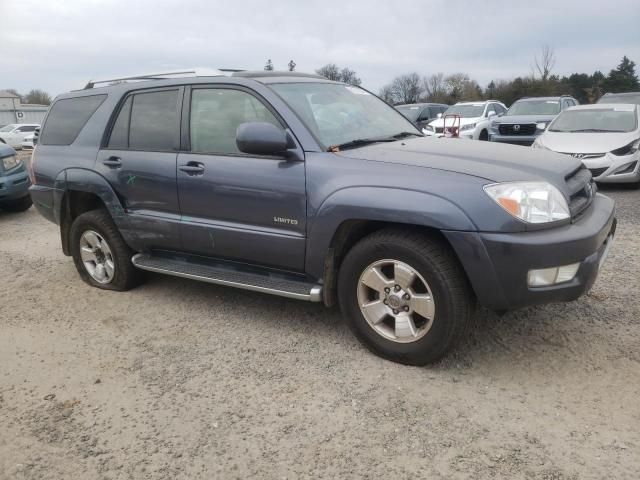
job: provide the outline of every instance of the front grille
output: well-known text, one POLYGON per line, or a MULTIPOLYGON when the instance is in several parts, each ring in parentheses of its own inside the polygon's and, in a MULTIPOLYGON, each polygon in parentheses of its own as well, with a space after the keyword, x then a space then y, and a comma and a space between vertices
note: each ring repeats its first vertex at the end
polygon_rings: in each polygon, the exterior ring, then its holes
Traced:
POLYGON ((536 124, 508 124, 499 124, 498 128, 501 135, 532 135, 535 133, 537 126, 536 124))
POLYGON ((594 159, 602 157, 606 154, 602 153, 578 153, 558 152, 567 155, 580 160, 590 159, 594 159))
POLYGON ((569 201, 569 209, 573 220, 582 214, 592 202, 597 190, 596 184, 592 181, 592 174, 583 164, 577 169, 565 177, 570 196, 569 201))
POLYGON ((443 133, 444 129, 443 127, 436 127, 435 130, 436 133, 443 133))
POLYGON ((593 178, 598 177, 604 173, 608 168, 609 167, 603 167, 601 168, 597 168, 589 169, 592 175, 593 178))

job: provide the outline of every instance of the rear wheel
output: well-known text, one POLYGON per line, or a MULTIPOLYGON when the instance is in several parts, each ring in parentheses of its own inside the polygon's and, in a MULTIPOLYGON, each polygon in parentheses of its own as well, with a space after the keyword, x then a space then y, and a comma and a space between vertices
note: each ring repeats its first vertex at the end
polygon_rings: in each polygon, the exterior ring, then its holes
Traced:
POLYGON ((340 305, 349 326, 360 340, 370 349, 382 357, 405 364, 422 365, 438 360, 452 348, 465 331, 474 307, 474 298, 463 271, 447 244, 436 237, 429 237, 415 232, 400 230, 385 230, 370 235, 357 244, 347 255, 340 269, 338 284, 340 305))
POLYGON ((0 204, 0 209, 11 212, 23 212, 29 209, 33 205, 30 195, 27 195, 18 199, 4 202, 0 204))
POLYGON ((94 210, 82 214, 75 219, 71 227, 70 237, 72 254, 75 265, 82 279, 87 283, 98 288, 122 291, 130 289, 139 284, 143 273, 135 268, 131 262, 131 258, 134 253, 124 241, 112 219, 105 210, 94 210))

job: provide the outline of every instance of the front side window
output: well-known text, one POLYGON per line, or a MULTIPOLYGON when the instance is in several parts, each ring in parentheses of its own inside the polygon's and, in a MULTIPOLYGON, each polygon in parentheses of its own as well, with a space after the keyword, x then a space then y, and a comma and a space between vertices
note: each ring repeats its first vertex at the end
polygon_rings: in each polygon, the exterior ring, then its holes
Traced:
POLYGON ((106 98, 108 95, 93 95, 64 99, 56 101, 51 108, 42 132, 40 138, 39 143, 46 145, 69 145, 74 142, 80 132, 91 117, 106 98))
POLYGON ((281 128, 280 123, 261 101, 252 95, 243 91, 228 89, 208 89, 193 89, 191 98, 190 131, 191 151, 199 153, 242 154, 236 144, 236 132, 240 124, 250 122, 269 122, 281 128))
POLYGON ((269 85, 290 107, 318 140, 323 147, 328 148, 356 140, 389 138, 404 132, 421 135, 413 124, 401 113, 364 89, 348 85, 314 82, 286 83, 269 85))
POLYGON ((509 109, 507 113, 509 115, 557 115, 560 111, 560 103, 556 100, 528 100, 524 101, 520 101, 513 104, 509 109))
POLYGON ((637 129, 637 115, 634 106, 621 105, 620 107, 612 108, 597 108, 568 110, 563 112, 553 121, 549 127, 550 132, 580 133, 601 132, 630 132, 637 129))
POLYGON ((35 131, 36 126, 23 126, 18 129, 19 132, 31 132, 35 131))
POLYGON ((179 128, 178 90, 171 90, 134 94, 131 108, 129 138, 129 148, 137 150, 164 151, 177 149, 177 143, 179 128))
POLYGON ((131 109, 131 105, 133 100, 133 96, 129 96, 122 107, 114 124, 109 141, 108 147, 111 149, 128 149, 129 145, 129 125, 131 109))
POLYGON ((409 105, 405 106, 399 106, 395 107, 398 111, 408 119, 413 122, 417 120, 420 113, 420 107, 416 105, 409 105))

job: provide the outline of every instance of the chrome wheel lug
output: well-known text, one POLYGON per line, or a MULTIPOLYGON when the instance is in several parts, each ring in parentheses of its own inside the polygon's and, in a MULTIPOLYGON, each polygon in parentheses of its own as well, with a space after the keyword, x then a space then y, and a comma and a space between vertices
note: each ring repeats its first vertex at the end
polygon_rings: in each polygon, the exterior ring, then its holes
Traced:
POLYGON ((390 293, 390 288, 387 287, 384 289, 385 293, 390 293))
POLYGON ((394 291, 396 291, 396 292, 400 290, 402 288, 398 285, 395 285, 394 287, 394 291))
POLYGON ((404 294, 403 298, 405 299, 403 300, 410 300, 410 295, 408 294, 404 294))
POLYGON ((409 307, 407 306, 405 306, 404 309, 405 312, 408 312, 409 311, 409 307))
POLYGON ((383 302, 384 305, 388 305, 388 303, 386 299, 384 299, 383 302))
POLYGON ((396 309, 393 309, 393 314, 396 315, 400 312, 396 309))

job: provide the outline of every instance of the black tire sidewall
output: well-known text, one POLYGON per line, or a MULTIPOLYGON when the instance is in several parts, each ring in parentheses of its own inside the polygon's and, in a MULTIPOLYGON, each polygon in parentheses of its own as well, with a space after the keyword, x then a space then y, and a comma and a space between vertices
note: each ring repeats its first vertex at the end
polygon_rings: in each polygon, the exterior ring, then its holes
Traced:
POLYGON ((131 287, 132 277, 136 271, 131 264, 131 251, 120 235, 107 212, 102 210, 94 210, 80 215, 73 222, 70 233, 71 251, 74 263, 82 279, 87 283, 98 288, 110 290, 125 290, 131 287), (115 265, 115 275, 111 282, 104 284, 93 279, 86 269, 80 255, 80 238, 87 230, 92 230, 101 235, 109 245, 115 265))
POLYGON ((33 204, 30 194, 26 196, 13 200, 3 202, 0 206, 0 210, 4 210, 8 212, 17 213, 23 212, 28 210, 33 204))
POLYGON ((407 364, 422 365, 441 357, 449 348, 456 331, 457 314, 453 297, 448 287, 446 275, 436 263, 404 245, 394 245, 387 243, 380 243, 371 248, 363 248, 348 255, 342 266, 339 277, 340 306, 347 317, 347 323, 357 336, 372 350, 385 358, 407 364), (358 281, 365 268, 375 262, 384 259, 391 259, 404 262, 419 272, 428 284, 435 302, 435 315, 432 326, 424 336, 415 342, 407 343, 394 342, 378 334, 369 324, 360 311, 357 298, 358 281))

